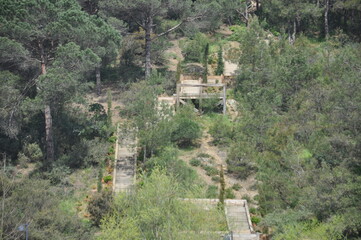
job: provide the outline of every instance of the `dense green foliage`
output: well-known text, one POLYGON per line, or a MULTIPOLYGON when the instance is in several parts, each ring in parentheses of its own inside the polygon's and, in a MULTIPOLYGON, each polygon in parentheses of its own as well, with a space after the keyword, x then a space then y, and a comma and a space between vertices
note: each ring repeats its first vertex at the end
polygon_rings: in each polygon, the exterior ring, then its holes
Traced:
POLYGON ((215 208, 207 211, 199 208, 192 204, 179 198, 185 196, 187 190, 181 187, 176 179, 162 171, 156 168, 151 175, 142 177, 140 183, 141 185, 136 195, 126 196, 119 195, 115 200, 115 204, 114 211, 102 221, 102 235, 97 239, 139 239, 141 235, 148 239, 161 239, 165 238, 176 239, 218 239, 219 236, 211 231, 223 231, 225 222, 222 213, 215 208))
POLYGON ((302 234, 306 237, 313 233, 322 235, 319 239, 337 239, 341 236, 354 237, 359 236, 361 229, 359 214, 360 210, 360 157, 359 153, 360 143, 360 116, 361 112, 360 97, 360 79, 359 65, 361 58, 359 43, 340 43, 337 39, 314 46, 305 38, 299 38, 292 47, 285 39, 275 40, 266 38, 265 33, 255 18, 248 28, 236 33, 241 46, 241 72, 237 79, 236 87, 236 97, 240 103, 241 117, 234 123, 233 130, 220 120, 214 122, 219 126, 210 128, 217 142, 225 136, 231 144, 228 157, 229 171, 246 178, 251 171, 257 172, 260 211, 266 217, 262 225, 275 227, 276 239, 292 239, 293 234, 302 234), (329 220, 336 232, 328 234, 329 220))
POLYGON ((361 44, 360 2, 355 0, 254 0, 185 0, 133 0, 1 0, 0 5, 0 149, 2 163, 0 178, 0 239, 20 239, 25 233, 17 230, 20 224, 30 223, 30 239, 92 239, 95 235, 100 239, 186 239, 211 239, 216 236, 201 233, 226 230, 223 217, 217 210, 208 212, 180 199, 186 197, 233 198, 242 185, 225 188, 225 176, 229 175, 244 180, 253 174, 257 181, 253 187, 259 192, 256 197, 243 196, 258 207, 253 212, 252 220, 274 239, 359 239, 361 234, 361 44), (210 114, 205 125, 195 112, 192 103, 175 110, 157 100, 159 95, 173 95, 181 73, 206 80, 209 74, 222 75, 225 71, 224 59, 238 64, 238 72, 227 80, 231 98, 236 102, 238 115, 222 116, 210 113, 219 110, 219 99, 206 99, 192 102, 200 109, 199 114, 210 114), (113 198, 109 191, 111 183, 116 140, 114 124, 119 122, 118 109, 122 118, 121 131, 136 133, 139 152, 137 194, 113 198), (226 171, 204 163, 200 156, 191 159, 190 163, 222 187, 204 185, 193 169, 179 158, 179 148, 185 151, 198 146, 204 126, 213 137, 212 143, 228 151, 226 171), (176 72, 168 71, 169 63, 164 53, 176 38, 185 61, 175 53, 172 60, 178 59, 176 72), (115 93, 108 92, 105 99, 93 97, 91 91, 101 94, 102 82, 108 82, 115 93), (228 48, 230 41, 239 42, 231 52, 228 48), (232 33, 218 27, 231 24, 232 33))
POLYGON ((124 93, 124 101, 129 103, 124 109, 123 114, 127 115, 133 122, 138 130, 139 143, 143 148, 143 156, 148 157, 161 150, 165 147, 176 143, 178 146, 185 147, 193 145, 197 139, 201 136, 201 129, 199 124, 196 120, 196 116, 191 105, 183 107, 174 114, 168 105, 163 105, 157 101, 157 96, 165 91, 163 87, 165 79, 153 73, 149 80, 132 84, 129 90, 124 93))
POLYGON ((62 207, 66 200, 72 197, 72 193, 59 187, 52 186, 49 181, 38 179, 28 179, 18 182, 7 175, 1 174, 1 192, 5 192, 6 199, 4 203, 5 211, 2 220, 2 224, 4 230, 1 234, 1 239, 17 239, 24 238, 24 233, 17 230, 20 224, 30 223, 30 235, 31 239, 83 239, 87 239, 91 236, 90 231, 90 226, 84 222, 68 207, 62 207))

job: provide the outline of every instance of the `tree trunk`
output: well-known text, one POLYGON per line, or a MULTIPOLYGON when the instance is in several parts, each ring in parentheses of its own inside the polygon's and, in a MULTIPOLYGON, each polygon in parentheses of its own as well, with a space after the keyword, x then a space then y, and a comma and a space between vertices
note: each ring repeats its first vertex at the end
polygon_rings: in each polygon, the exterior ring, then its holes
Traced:
POLYGON ((46 144, 47 162, 49 163, 53 162, 54 158, 54 148, 53 133, 52 120, 51 109, 49 104, 47 104, 46 103, 44 112, 45 116, 45 120, 46 136, 46 144))
POLYGON ((231 17, 229 17, 227 18, 229 26, 233 25, 232 24, 232 20, 231 17))
POLYGON ((326 0, 325 2, 325 6, 324 21, 325 27, 324 25, 325 29, 325 38, 328 39, 329 37, 329 25, 328 21, 329 5, 330 5, 329 0, 326 0))
MULTIPOLYGON (((2 179, 2 190, 3 194, 2 195, 2 207, 1 224, 1 239, 3 239, 4 229, 4 224, 5 208, 5 204, 6 190, 4 182, 4 179, 2 179)), ((6 163, 6 153, 3 153, 3 173, 5 177, 6 163)))
POLYGON ((246 0, 245 3, 245 12, 246 26, 250 25, 247 23, 249 23, 249 19, 248 6, 248 0, 246 0))
POLYGON ((98 65, 95 70, 96 76, 96 92, 98 96, 101 94, 101 79, 100 68, 98 65))
POLYGON ((152 41, 151 37, 152 27, 152 21, 149 21, 146 26, 144 30, 145 30, 145 78, 147 79, 150 77, 151 73, 151 45, 152 41))
POLYGON ((144 145, 143 152, 143 160, 144 164, 146 162, 147 156, 146 158, 147 152, 146 145, 144 145))
MULTIPOLYGON (((49 163, 53 162, 54 158, 54 146, 53 135, 52 120, 51 109, 49 104, 46 104, 44 109, 45 123, 46 144, 46 159, 48 163, 49 163)), ((44 49, 41 43, 39 43, 40 48, 41 52, 41 73, 42 75, 46 75, 46 66, 44 49)))
POLYGON ((290 25, 288 33, 289 41, 290 44, 293 45, 296 39, 296 35, 297 27, 296 19, 293 20, 293 24, 292 28, 290 25))
POLYGON ((293 32, 292 36, 293 42, 294 43, 296 39, 296 34, 297 28, 296 19, 294 19, 293 24, 293 32))

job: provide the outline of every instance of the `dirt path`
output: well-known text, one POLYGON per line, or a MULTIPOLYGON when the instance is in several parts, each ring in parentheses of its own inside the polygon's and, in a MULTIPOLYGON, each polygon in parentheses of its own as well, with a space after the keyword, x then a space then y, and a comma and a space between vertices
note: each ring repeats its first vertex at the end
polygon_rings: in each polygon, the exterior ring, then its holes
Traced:
POLYGON ((179 42, 182 38, 179 39, 170 41, 170 44, 171 42, 173 46, 169 48, 165 51, 165 55, 167 56, 168 54, 168 62, 167 66, 169 71, 173 71, 175 72, 177 68, 177 65, 179 61, 183 61, 184 58, 182 54, 181 49, 179 45, 179 42))
MULTIPOLYGON (((234 192, 236 199, 242 199, 243 196, 247 195, 252 198, 259 193, 255 190, 253 190, 253 187, 256 182, 254 174, 245 180, 241 180, 234 177, 227 173, 226 152, 222 151, 216 146, 212 145, 212 141, 213 139, 211 135, 205 130, 203 136, 201 140, 200 147, 191 151, 185 152, 179 157, 190 165, 190 160, 197 157, 201 153, 205 153, 211 156, 214 160, 214 165, 220 170, 220 165, 224 165, 226 188, 230 188, 235 184, 239 184, 242 188, 239 190, 234 192)), ((207 175, 205 170, 200 167, 193 167, 197 172, 200 177, 209 185, 219 185, 213 181, 212 182, 212 177, 207 175)))

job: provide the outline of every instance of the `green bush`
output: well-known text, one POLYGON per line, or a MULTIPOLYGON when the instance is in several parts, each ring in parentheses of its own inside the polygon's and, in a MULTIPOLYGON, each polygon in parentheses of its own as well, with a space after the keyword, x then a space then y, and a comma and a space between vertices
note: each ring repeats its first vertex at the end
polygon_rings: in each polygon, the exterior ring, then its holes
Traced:
POLYGON ((199 185, 200 183, 198 176, 195 170, 187 165, 186 163, 178 158, 178 149, 173 147, 165 147, 158 155, 151 158, 145 163, 145 167, 146 171, 150 174, 156 169, 160 168, 166 170, 167 174, 174 176, 180 185, 186 189, 192 186, 199 185))
POLYGON ((43 154, 38 144, 36 143, 32 143, 30 144, 26 144, 24 147, 24 151, 23 149, 24 154, 28 157, 31 162, 35 162, 40 161, 43 159, 43 154))
POLYGON ((193 106, 184 106, 177 112, 174 118, 174 128, 171 134, 171 140, 179 145, 177 146, 186 147, 194 144, 194 141, 200 138, 201 136, 201 128, 200 124, 196 121, 196 117, 194 112, 193 110, 193 106))
POLYGON ((232 188, 233 190, 238 191, 241 189, 241 185, 237 183, 233 185, 232 188))
POLYGON ((203 76, 204 68, 204 67, 197 64, 187 63, 189 64, 185 64, 182 70, 184 70, 181 72, 185 75, 192 76, 196 79, 197 79, 203 76))
POLYGON ((2 190, 6 189, 5 201, 2 201, 3 205, 5 221, 3 223, 3 237, 0 239, 25 239, 24 233, 16 230, 21 222, 31 221, 30 228, 30 239, 80 239, 78 240, 92 239, 93 233, 88 224, 86 224, 86 219, 82 218, 76 214, 75 205, 75 198, 79 198, 79 193, 69 188, 59 187, 51 185, 48 180, 43 180, 37 177, 27 177, 16 179, 16 183, 12 177, 5 176, 3 173, 0 173, 0 180, 2 184, 2 190))
POLYGON ((217 98, 211 98, 207 99, 202 99, 202 101, 200 103, 200 107, 203 113, 207 113, 220 112, 223 108, 222 109, 222 105, 219 104, 219 99, 217 98))
POLYGON ((248 203, 251 203, 252 201, 251 197, 248 195, 246 194, 242 196, 242 199, 246 200, 248 203))
POLYGON ((215 168, 210 166, 204 165, 203 168, 206 172, 207 175, 210 176, 214 176, 219 174, 219 171, 215 168))
POLYGON ((111 180, 112 182, 112 176, 108 175, 108 176, 103 177, 103 181, 106 183, 110 182, 111 180))
POLYGON ((101 165, 98 170, 97 185, 97 192, 101 192, 102 190, 102 186, 103 172, 103 168, 101 165))
POLYGON ((71 172, 70 168, 66 166, 58 164, 57 165, 53 165, 51 171, 49 172, 44 172, 43 174, 46 179, 50 180, 51 184, 58 185, 65 185, 63 186, 69 185, 69 181, 68 177, 71 172))
POLYGON ((252 214, 256 214, 257 213, 257 209, 252 207, 252 208, 249 209, 249 212, 252 214))
POLYGON ((217 183, 221 182, 220 181, 220 177, 218 176, 212 176, 211 180, 212 178, 212 182, 213 181, 217 183))
POLYGON ((194 166, 195 167, 202 165, 201 164, 200 160, 194 158, 190 160, 190 165, 194 166))
POLYGON ((229 164, 227 169, 228 173, 232 174, 236 177, 240 179, 247 179, 247 177, 251 175, 253 171, 253 168, 249 166, 244 165, 242 166, 237 166, 230 164, 229 164))
POLYGON ((18 155, 18 159, 17 159, 20 166, 20 168, 26 168, 28 167, 28 163, 30 162, 29 158, 27 156, 26 157, 24 153, 20 152, 18 155))
POLYGON ((214 199, 212 198, 217 198, 219 193, 218 192, 218 188, 217 186, 211 185, 212 186, 208 186, 208 188, 206 192, 206 197, 209 198, 214 199))
POLYGON ((220 115, 218 115, 214 120, 211 125, 209 131, 209 132, 212 136, 214 139, 214 143, 219 144, 223 144, 227 143, 234 137, 233 124, 231 120, 226 116, 220 115))
POLYGON ((110 154, 114 154, 115 152, 114 146, 113 145, 109 147, 108 152, 110 154))
POLYGON ((113 143, 115 143, 117 139, 117 137, 116 136, 112 136, 108 138, 108 142, 113 143))
POLYGON ((232 188, 227 188, 225 191, 225 198, 228 199, 234 199, 235 198, 235 194, 233 192, 232 188))
POLYGON ((196 33, 190 40, 181 42, 180 45, 182 49, 182 53, 185 57, 185 61, 192 62, 202 62, 202 61, 204 57, 204 50, 207 44, 209 44, 209 41, 206 35, 201 33, 196 33))
POLYGON ((256 216, 252 216, 251 219, 251 221, 252 223, 257 225, 261 220, 261 218, 256 216))
POLYGON ((103 191, 103 192, 93 195, 88 204, 87 210, 91 216, 91 219, 96 226, 99 226, 102 218, 108 213, 111 208, 112 200, 112 193, 109 191, 103 191))

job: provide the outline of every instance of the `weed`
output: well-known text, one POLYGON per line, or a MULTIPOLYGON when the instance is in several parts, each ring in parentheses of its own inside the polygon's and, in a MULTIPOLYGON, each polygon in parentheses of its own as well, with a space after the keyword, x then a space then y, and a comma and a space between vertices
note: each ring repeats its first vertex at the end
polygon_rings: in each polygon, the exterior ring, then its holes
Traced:
POLYGON ((195 158, 194 158, 190 160, 190 165, 191 165, 195 167, 197 167, 201 165, 201 161, 195 158))
POLYGON ((238 191, 241 189, 241 185, 237 183, 233 185, 232 188, 233 190, 238 191))

